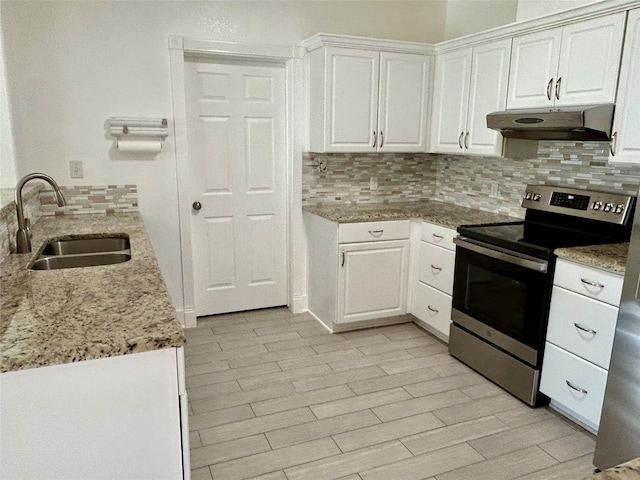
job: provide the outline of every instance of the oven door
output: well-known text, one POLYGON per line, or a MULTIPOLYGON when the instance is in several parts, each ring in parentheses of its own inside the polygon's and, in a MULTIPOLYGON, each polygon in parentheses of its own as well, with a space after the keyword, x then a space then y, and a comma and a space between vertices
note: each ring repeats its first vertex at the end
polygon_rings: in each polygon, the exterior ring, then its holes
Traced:
POLYGON ((539 367, 546 328, 549 305, 549 289, 551 274, 546 260, 524 255, 463 237, 459 237, 454 240, 457 246, 454 279, 452 320, 459 326, 527 363, 534 367, 539 367))

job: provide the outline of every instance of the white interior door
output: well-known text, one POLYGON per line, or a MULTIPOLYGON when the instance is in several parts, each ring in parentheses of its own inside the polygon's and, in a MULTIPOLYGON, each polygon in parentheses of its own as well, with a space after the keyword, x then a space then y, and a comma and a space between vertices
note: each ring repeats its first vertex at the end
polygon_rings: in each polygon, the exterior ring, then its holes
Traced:
POLYGON ((285 127, 285 82, 284 67, 226 62, 187 61, 185 65, 189 148, 189 185, 192 201, 201 203, 199 210, 189 205, 184 208, 190 208, 196 312, 197 316, 283 305, 287 304, 287 271, 285 127))

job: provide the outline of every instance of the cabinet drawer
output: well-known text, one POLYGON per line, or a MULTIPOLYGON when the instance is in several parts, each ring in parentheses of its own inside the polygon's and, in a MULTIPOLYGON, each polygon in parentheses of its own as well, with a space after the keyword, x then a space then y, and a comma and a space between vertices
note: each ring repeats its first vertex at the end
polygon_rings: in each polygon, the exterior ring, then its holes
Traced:
POLYGON ((368 222, 339 224, 338 239, 339 243, 352 243, 376 241, 387 240, 408 239, 410 235, 410 220, 394 220, 392 221, 368 222))
POLYGON ((417 282, 416 286, 413 293, 412 306, 412 314, 420 320, 441 334, 443 338, 448 339, 451 321, 451 313, 452 301, 451 297, 421 282, 417 282))
POLYGON ((601 301, 615 306, 619 306, 620 299, 623 281, 623 276, 611 273, 605 271, 566 261, 562 259, 557 259, 556 268, 554 278, 554 284, 569 290, 601 301))
POLYGON ((599 424, 607 377, 607 372, 603 369, 592 364, 547 342, 544 355, 540 391, 548 396, 561 405, 589 422, 596 430, 599 424), (582 393, 576 389, 584 389, 582 393), (568 381, 574 388, 567 383, 568 381))
POLYGON ((418 279, 422 282, 450 295, 452 294, 455 261, 455 252, 422 241, 420 244, 418 271, 418 279))
POLYGON ((452 251, 455 251, 455 245, 452 240, 457 236, 456 230, 437 225, 423 221, 422 228, 421 239, 426 242, 445 248, 452 251))
POLYGON ((617 319, 618 308, 575 293, 556 286, 553 289, 547 334, 547 341, 605 369, 608 369, 617 319))

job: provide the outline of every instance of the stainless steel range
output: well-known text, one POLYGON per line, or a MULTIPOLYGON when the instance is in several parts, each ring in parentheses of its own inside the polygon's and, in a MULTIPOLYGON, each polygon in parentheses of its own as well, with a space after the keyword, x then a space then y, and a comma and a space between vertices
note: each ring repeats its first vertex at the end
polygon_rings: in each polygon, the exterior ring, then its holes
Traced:
POLYGON ((463 226, 458 229, 453 295, 452 323, 450 334, 449 352, 454 356, 531 406, 545 404, 549 399, 538 392, 555 263, 554 248, 624 242, 630 237, 632 215, 637 199, 632 196, 606 192, 590 191, 554 186, 528 185, 521 204, 526 210, 525 221, 485 225, 463 226))

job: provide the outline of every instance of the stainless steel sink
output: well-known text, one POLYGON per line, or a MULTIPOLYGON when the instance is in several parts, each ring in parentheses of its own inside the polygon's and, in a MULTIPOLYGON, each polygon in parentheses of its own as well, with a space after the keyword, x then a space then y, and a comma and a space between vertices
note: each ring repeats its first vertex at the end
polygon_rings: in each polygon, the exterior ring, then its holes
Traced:
POLYGON ((33 263, 30 268, 34 270, 46 270, 70 268, 85 267, 114 264, 125 262, 131 259, 131 255, 127 253, 100 253, 98 254, 64 255, 56 256, 39 256, 33 263))
POLYGON ((116 235, 101 237, 79 237, 49 241, 41 249, 38 255, 28 267, 34 270, 46 270, 85 267, 116 264, 131 260, 130 243, 128 235, 116 235))
POLYGON ((114 237, 88 238, 75 238, 51 241, 47 243, 41 253, 41 255, 64 255, 85 254, 107 252, 115 252, 125 250, 130 248, 129 237, 112 236, 114 237))

